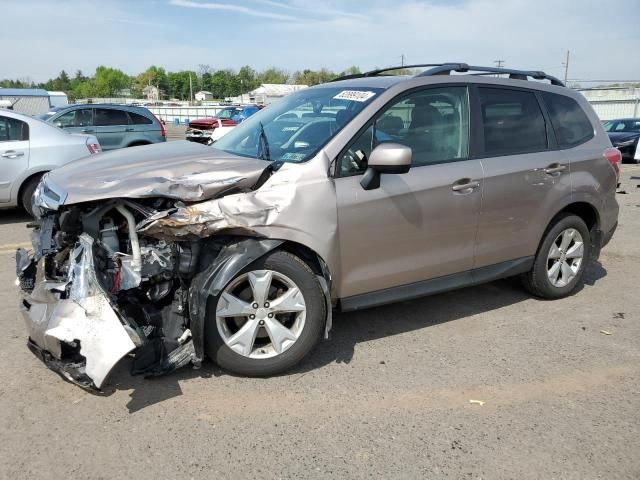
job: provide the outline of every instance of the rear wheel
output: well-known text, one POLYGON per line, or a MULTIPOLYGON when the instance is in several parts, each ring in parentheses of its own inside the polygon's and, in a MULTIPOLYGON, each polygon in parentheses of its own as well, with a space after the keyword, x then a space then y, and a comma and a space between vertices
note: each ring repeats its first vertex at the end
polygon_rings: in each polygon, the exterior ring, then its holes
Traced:
POLYGON ((326 315, 324 295, 320 285, 311 269, 299 258, 287 252, 276 251, 257 261, 237 275, 224 289, 218 297, 210 299, 206 329, 206 344, 208 356, 224 369, 237 374, 251 376, 267 376, 280 373, 296 365, 314 346, 321 336, 326 315))
POLYGON ((20 192, 20 204, 25 211, 31 216, 33 217, 32 200, 33 195, 43 175, 37 175, 27 180, 23 185, 20 192))
POLYGON ((550 299, 562 298, 570 294, 583 283, 583 275, 591 255, 591 241, 589 229, 580 217, 568 213, 559 216, 547 231, 537 253, 532 270, 523 276, 524 286, 533 294, 540 297, 550 299))

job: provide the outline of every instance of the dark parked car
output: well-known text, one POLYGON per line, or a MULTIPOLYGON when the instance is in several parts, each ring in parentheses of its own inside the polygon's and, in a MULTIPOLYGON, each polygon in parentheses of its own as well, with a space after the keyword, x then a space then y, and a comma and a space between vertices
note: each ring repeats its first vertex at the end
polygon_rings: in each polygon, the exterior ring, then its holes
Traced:
POLYGON ((614 147, 618 148, 622 155, 623 161, 627 161, 636 163, 640 163, 640 149, 638 149, 638 144, 640 136, 640 118, 628 118, 626 119, 616 119, 605 122, 603 126, 609 137, 614 147))
POLYGON ((148 109, 137 106, 102 104, 77 104, 53 109, 46 113, 39 116, 39 118, 71 132, 96 135, 104 151, 120 148, 158 143, 166 141, 166 131, 164 126, 148 109))

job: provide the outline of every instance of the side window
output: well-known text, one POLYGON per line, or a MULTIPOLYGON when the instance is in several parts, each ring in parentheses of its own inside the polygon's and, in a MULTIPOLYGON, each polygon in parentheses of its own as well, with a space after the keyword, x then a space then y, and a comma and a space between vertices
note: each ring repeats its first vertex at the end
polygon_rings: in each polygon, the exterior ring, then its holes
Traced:
POLYGON ((585 142, 593 137, 594 133, 594 129, 586 114, 575 100, 567 96, 545 92, 542 94, 549 113, 556 136, 558 144, 561 148, 571 147, 585 142))
POLYGON ((485 153, 499 155, 524 153, 545 150, 547 146, 547 141, 545 121, 535 94, 531 92, 494 88, 479 87, 484 134, 485 153))
POLYGON ((29 140, 29 128, 27 123, 16 119, 0 116, 0 142, 13 141, 20 141, 29 140))
POLYGON ((63 128, 88 126, 92 125, 92 109, 77 109, 66 113, 54 120, 54 124, 59 127, 63 128))
POLYGON ((95 108, 95 126, 113 126, 128 125, 129 121, 128 120, 127 113, 124 111, 115 109, 111 109, 95 108))
POLYGON ((152 120, 142 115, 136 113, 130 112, 128 112, 129 117, 130 119, 130 123, 134 125, 138 125, 153 124, 152 120))
POLYGON ((373 148, 381 143, 390 142, 406 145, 412 149, 412 166, 416 167, 468 158, 469 138, 469 113, 467 88, 462 86, 431 88, 415 92, 401 98, 383 111, 378 117, 350 146, 340 159, 339 174, 345 176, 361 173, 366 170, 368 158, 373 148))

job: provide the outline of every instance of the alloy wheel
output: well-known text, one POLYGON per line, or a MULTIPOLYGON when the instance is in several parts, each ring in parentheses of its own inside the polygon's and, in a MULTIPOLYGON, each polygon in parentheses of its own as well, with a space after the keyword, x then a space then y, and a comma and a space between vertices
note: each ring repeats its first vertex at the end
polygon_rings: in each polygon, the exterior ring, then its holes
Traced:
POLYGON ((224 289, 219 298, 216 311, 216 325, 221 338, 227 346, 235 352, 245 357, 259 359, 274 357, 288 350, 299 338, 305 325, 306 311, 305 299, 297 285, 288 276, 273 270, 255 270, 238 276, 224 289))
POLYGON ((547 275, 549 280, 553 286, 561 288, 566 286, 575 278, 579 271, 584 258, 584 244, 582 236, 576 228, 567 228, 560 233, 551 245, 547 258, 547 275))

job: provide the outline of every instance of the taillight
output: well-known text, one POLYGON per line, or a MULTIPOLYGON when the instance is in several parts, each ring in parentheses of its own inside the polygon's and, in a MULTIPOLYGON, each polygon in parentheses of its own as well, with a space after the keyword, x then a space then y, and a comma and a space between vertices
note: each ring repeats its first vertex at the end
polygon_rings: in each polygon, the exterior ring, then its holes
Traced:
POLYGON ((166 138, 166 130, 164 125, 162 121, 159 120, 157 116, 154 115, 156 114, 151 113, 159 124, 161 129, 161 136, 165 138, 166 138))
POLYGON ((101 148, 100 144, 96 143, 86 143, 87 147, 91 155, 92 154, 96 154, 101 152, 101 148))
POLYGON ((620 176, 620 165, 622 158, 621 152, 616 148, 610 147, 605 150, 604 153, 605 158, 608 160, 614 171, 618 180, 620 176))

